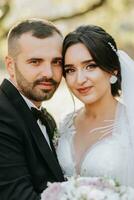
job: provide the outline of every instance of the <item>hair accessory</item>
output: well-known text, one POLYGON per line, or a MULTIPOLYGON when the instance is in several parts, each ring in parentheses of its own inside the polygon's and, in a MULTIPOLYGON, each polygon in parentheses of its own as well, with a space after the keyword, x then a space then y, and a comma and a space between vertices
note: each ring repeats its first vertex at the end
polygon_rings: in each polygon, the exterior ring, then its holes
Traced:
POLYGON ((110 78, 110 80, 109 80, 111 84, 115 84, 117 81, 117 77, 114 75, 113 74, 110 78))
POLYGON ((111 42, 108 42, 109 45, 116 54, 117 52, 117 51, 114 46, 111 42))

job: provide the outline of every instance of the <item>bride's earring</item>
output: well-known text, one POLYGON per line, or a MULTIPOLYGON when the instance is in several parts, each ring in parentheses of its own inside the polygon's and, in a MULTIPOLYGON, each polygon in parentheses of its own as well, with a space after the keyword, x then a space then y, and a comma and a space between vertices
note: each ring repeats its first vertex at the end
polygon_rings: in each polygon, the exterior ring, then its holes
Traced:
POLYGON ((115 84, 117 81, 117 77, 114 75, 113 74, 110 78, 110 80, 109 80, 111 84, 115 84))

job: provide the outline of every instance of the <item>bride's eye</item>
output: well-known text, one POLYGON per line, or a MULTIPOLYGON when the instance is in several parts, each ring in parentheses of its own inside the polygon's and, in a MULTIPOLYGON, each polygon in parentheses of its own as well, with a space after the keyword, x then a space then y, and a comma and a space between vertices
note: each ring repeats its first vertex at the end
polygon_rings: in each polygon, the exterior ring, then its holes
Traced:
POLYGON ((71 68, 65 68, 64 70, 66 74, 71 74, 75 72, 75 69, 71 68))
POLYGON ((92 70, 96 68, 97 67, 99 66, 95 63, 91 63, 85 66, 86 71, 87 70, 92 70))

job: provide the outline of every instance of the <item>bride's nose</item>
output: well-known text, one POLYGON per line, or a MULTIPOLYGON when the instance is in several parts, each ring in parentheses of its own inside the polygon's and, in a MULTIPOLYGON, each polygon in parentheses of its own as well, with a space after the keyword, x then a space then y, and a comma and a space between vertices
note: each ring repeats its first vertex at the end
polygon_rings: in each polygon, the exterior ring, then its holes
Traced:
POLYGON ((87 79, 87 75, 83 69, 81 69, 77 71, 77 75, 76 80, 78 84, 82 84, 87 81, 88 77, 87 79))

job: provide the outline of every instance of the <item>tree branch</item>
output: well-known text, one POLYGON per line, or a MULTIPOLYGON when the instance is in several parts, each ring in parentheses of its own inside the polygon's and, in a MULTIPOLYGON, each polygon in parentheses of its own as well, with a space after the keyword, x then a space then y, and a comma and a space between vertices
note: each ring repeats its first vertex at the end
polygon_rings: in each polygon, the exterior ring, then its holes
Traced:
POLYGON ((6 16, 9 12, 10 10, 10 5, 11 5, 8 0, 6 0, 2 6, 0 6, 0 8, 3 12, 2 16, 0 18, 0 24, 2 21, 6 16))
POLYGON ((46 18, 49 20, 53 22, 56 22, 62 20, 67 20, 82 16, 83 15, 100 7, 104 4, 105 4, 107 0, 100 0, 100 1, 94 4, 89 6, 83 11, 74 13, 70 15, 66 16, 62 16, 51 18, 46 18))
POLYGON ((8 14, 10 10, 11 6, 11 2, 10 2, 7 0, 5 0, 4 3, 3 2, 0 6, 0 9, 2 13, 2 15, 0 17, 0 25, 1 29, 0 34, 0 40, 4 38, 2 37, 5 37, 7 33, 6 32, 4 28, 3 27, 3 22, 5 18, 8 14))

